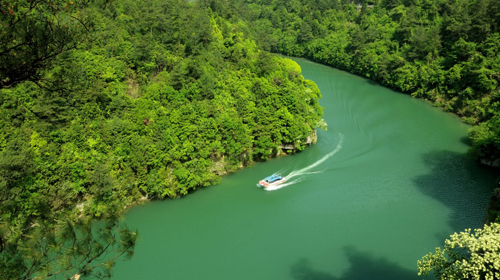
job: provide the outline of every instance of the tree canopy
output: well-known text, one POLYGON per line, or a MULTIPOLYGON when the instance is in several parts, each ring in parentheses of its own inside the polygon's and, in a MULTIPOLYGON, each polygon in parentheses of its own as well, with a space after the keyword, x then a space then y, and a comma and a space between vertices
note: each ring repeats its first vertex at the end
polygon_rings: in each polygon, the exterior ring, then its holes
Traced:
POLYGON ((54 57, 85 42, 88 38, 90 23, 84 11, 90 1, 74 1, 57 0, 39 0, 25 1, 12 0, 0 2, 0 25, 2 29, 0 36, 0 88, 10 87, 24 81, 40 82, 42 72, 51 66, 54 57))
POLYGON ((0 268, 5 278, 50 277, 58 273, 66 276, 99 273, 106 277, 116 258, 100 258, 113 252, 116 257, 131 254, 137 233, 119 224, 119 217, 127 207, 144 200, 179 197, 197 189, 217 183, 222 175, 284 152, 280 147, 290 143, 299 151, 306 147, 307 139, 321 122, 322 110, 318 102, 321 96, 316 84, 301 77, 300 68, 294 61, 273 55, 261 49, 245 32, 249 27, 246 23, 226 20, 230 13, 218 9, 231 9, 231 5, 222 7, 215 1, 190 3, 182 0, 124 0, 101 3, 32 0, 2 2, 1 23, 7 27, 0 42, 0 79, 0 211, 0 268), (92 224, 92 218, 101 220, 92 224))
POLYGON ((477 229, 472 232, 469 228, 463 232, 453 234, 449 239, 445 240, 445 244, 444 248, 436 248, 436 253, 430 253, 418 261, 419 275, 428 275, 431 271, 439 279, 451 279, 492 280, 500 278, 500 224, 494 223, 490 225, 485 225, 483 229, 477 229))

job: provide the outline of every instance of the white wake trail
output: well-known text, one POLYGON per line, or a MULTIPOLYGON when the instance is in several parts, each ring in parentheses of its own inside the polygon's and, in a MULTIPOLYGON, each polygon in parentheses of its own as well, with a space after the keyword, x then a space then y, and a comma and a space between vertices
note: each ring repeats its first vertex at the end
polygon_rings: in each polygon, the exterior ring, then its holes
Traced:
POLYGON ((273 186, 266 187, 265 190, 268 191, 272 191, 280 189, 285 187, 299 182, 303 180, 299 179, 296 179, 292 181, 291 181, 281 184, 273 186))
POLYGON ((340 134, 340 138, 339 142, 336 147, 333 151, 327 154, 317 161, 310 165, 306 167, 299 170, 293 171, 288 175, 285 177, 287 180, 296 176, 302 175, 306 174, 306 172, 313 168, 314 168, 324 162, 331 157, 337 153, 342 147, 344 135, 340 134))
POLYGON ((320 173, 323 171, 317 171, 307 172, 321 164, 334 155, 339 152, 342 147, 344 137, 343 134, 339 134, 340 138, 339 142, 334 150, 327 154, 317 161, 310 165, 304 168, 297 170, 291 172, 291 173, 284 177, 286 179, 286 183, 281 184, 274 186, 272 186, 265 188, 267 191, 271 191, 279 189, 296 183, 302 181, 300 177, 292 181, 289 180, 293 178, 302 175, 306 175, 320 173))

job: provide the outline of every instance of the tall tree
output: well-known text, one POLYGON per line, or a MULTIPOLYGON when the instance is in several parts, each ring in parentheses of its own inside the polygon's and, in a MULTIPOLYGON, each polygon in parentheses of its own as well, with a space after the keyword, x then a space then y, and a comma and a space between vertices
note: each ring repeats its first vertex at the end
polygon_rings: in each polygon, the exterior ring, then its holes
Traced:
POLYGON ((57 0, 33 0, 29 1, 19 0, 5 0, 0 2, 0 24, 2 31, 0 35, 0 88, 10 87, 24 81, 40 82, 41 76, 41 71, 49 67, 54 57, 68 50, 73 49, 83 42, 88 39, 89 20, 82 11, 92 0, 75 1, 57 0))
POLYGON ((5 224, 0 224, 0 231, 2 235, 0 239, 0 279, 47 279, 61 277, 65 279, 76 279, 80 276, 92 276, 96 278, 109 277, 111 269, 114 265, 117 259, 123 256, 132 256, 137 236, 136 232, 131 231, 125 227, 120 227, 116 217, 104 222, 97 223, 87 219, 66 219, 58 220, 55 228, 46 221, 41 220, 33 225, 30 234, 18 239, 15 233, 9 231, 9 227, 5 224), (11 239, 9 244, 5 239, 11 239), (11 241, 16 238, 16 243, 11 241))

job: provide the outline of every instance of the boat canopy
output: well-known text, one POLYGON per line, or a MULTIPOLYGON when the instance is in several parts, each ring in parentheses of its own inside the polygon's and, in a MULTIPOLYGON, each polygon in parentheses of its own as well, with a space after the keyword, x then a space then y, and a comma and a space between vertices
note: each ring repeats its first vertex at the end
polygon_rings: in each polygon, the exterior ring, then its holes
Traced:
POLYGON ((282 177, 278 175, 274 174, 272 175, 267 177, 263 180, 269 183, 271 183, 282 179, 282 177))

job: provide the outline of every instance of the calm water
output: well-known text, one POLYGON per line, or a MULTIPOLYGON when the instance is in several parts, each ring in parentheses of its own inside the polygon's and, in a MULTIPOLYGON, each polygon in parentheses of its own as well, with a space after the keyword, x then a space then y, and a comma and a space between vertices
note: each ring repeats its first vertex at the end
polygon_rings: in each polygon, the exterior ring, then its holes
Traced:
POLYGON ((370 81, 341 71, 296 58, 302 68, 304 77, 315 81, 322 92, 328 131, 319 131, 319 142, 301 153, 260 163, 223 178, 221 184, 200 190, 182 199, 154 202, 133 208, 126 216, 127 225, 138 229, 141 237, 132 260, 118 263, 114 270, 114 279, 350 279, 418 279, 416 261, 439 245, 453 232, 481 226, 494 181, 492 172, 478 167, 465 157, 468 125, 464 124, 456 117, 441 111, 424 102, 379 86, 370 81), (289 180, 295 183, 274 191, 265 191, 255 186, 258 180, 278 171, 283 175, 299 173, 289 180))

